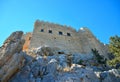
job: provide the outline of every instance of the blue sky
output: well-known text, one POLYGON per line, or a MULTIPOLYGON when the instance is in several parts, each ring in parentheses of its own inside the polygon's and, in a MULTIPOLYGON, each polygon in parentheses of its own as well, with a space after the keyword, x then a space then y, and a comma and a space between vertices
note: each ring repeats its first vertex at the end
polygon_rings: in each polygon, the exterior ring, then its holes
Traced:
POLYGON ((99 40, 104 43, 108 43, 109 42, 109 38, 110 36, 119 35, 120 37, 120 0, 0 0, 0 41, 0 45, 2 45, 3 41, 13 32, 19 30, 21 30, 25 32, 32 32, 34 23, 36 19, 45 20, 43 21, 48 21, 60 24, 65 25, 71 26, 77 30, 79 30, 79 28, 83 26, 88 27, 99 40))

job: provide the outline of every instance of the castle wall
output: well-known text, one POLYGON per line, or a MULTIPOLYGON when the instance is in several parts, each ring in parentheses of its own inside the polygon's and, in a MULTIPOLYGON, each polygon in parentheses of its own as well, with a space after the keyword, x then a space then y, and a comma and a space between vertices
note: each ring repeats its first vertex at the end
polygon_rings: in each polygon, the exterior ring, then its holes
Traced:
POLYGON ((34 25, 34 30, 32 36, 31 42, 30 44, 30 48, 36 48, 41 46, 45 46, 45 45, 53 47, 57 47, 63 50, 68 50, 72 52, 81 53, 91 53, 91 49, 97 48, 95 49, 99 50, 100 54, 106 54, 106 51, 102 49, 104 49, 104 45, 101 44, 90 31, 86 28, 84 28, 78 31, 78 32, 70 27, 60 25, 46 22, 38 21, 36 21, 34 25), (59 35, 59 31, 60 32, 62 32, 62 36, 61 33, 59 35), (49 33, 49 31, 52 31, 52 33, 49 33), (68 36, 67 34, 68 32, 68 36))
POLYGON ((35 24, 35 25, 32 37, 30 46, 31 48, 43 46, 47 45, 48 46, 57 47, 64 50, 68 50, 72 52, 82 52, 82 50, 81 46, 78 41, 79 39, 79 38, 75 36, 77 36, 77 32, 73 29, 72 28, 59 25, 55 24, 40 22, 38 23, 40 24, 35 24), (49 33, 49 30, 52 30, 52 33, 49 33), (43 31, 45 32, 41 32, 41 29, 45 30, 43 31), (59 32, 62 32, 62 35, 59 34, 59 32), (68 32, 70 35, 69 37, 67 34, 68 32))
POLYGON ((78 34, 79 36, 80 41, 81 40, 83 50, 85 50, 82 52, 86 53, 90 53, 91 51, 91 49, 97 49, 100 55, 103 55, 107 57, 106 58, 108 57, 106 56, 107 54, 109 51, 108 52, 108 47, 99 41, 92 33, 89 29, 85 28, 82 29, 84 30, 79 30, 78 34))

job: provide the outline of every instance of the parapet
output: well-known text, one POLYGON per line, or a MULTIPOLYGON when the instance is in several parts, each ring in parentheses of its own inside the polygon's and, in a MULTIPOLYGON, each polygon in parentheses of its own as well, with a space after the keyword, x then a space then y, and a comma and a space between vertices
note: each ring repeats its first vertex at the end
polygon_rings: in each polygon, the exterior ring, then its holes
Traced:
POLYGON ((34 28, 38 28, 37 27, 46 25, 46 28, 48 25, 48 28, 51 24, 52 27, 58 27, 71 30, 72 31, 77 32, 75 28, 74 30, 73 27, 65 25, 61 25, 56 23, 48 22, 49 21, 36 20, 34 24, 34 28))

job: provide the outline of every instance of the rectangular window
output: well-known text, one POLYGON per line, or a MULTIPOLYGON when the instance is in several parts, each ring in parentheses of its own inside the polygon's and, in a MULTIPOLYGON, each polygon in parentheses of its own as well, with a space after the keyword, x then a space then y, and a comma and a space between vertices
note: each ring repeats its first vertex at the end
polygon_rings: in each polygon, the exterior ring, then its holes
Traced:
POLYGON ((44 32, 44 29, 41 29, 41 32, 44 32))
POLYGON ((52 33, 52 30, 47 31, 50 33, 52 33))
POLYGON ((60 31, 59 30, 59 35, 63 35, 64 34, 60 31))
POLYGON ((69 33, 67 33, 67 36, 71 36, 71 34, 69 33))

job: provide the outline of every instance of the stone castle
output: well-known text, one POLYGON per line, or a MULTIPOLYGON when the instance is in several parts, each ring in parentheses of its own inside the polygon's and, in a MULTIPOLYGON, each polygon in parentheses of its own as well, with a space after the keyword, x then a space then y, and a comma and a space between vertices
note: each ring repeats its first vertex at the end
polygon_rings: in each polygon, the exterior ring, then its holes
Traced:
POLYGON ((61 49, 63 50, 67 50, 71 52, 72 53, 82 53, 86 54, 91 53, 91 49, 97 49, 101 55, 107 54, 108 52, 107 46, 102 43, 98 40, 96 38, 88 28, 80 28, 80 30, 78 31, 75 30, 71 27, 61 25, 57 24, 55 24, 47 22, 37 20, 34 25, 34 29, 32 33, 28 33, 24 35, 25 40, 26 40, 24 45, 23 50, 26 50, 30 48, 36 48, 42 46, 48 46, 61 49))

